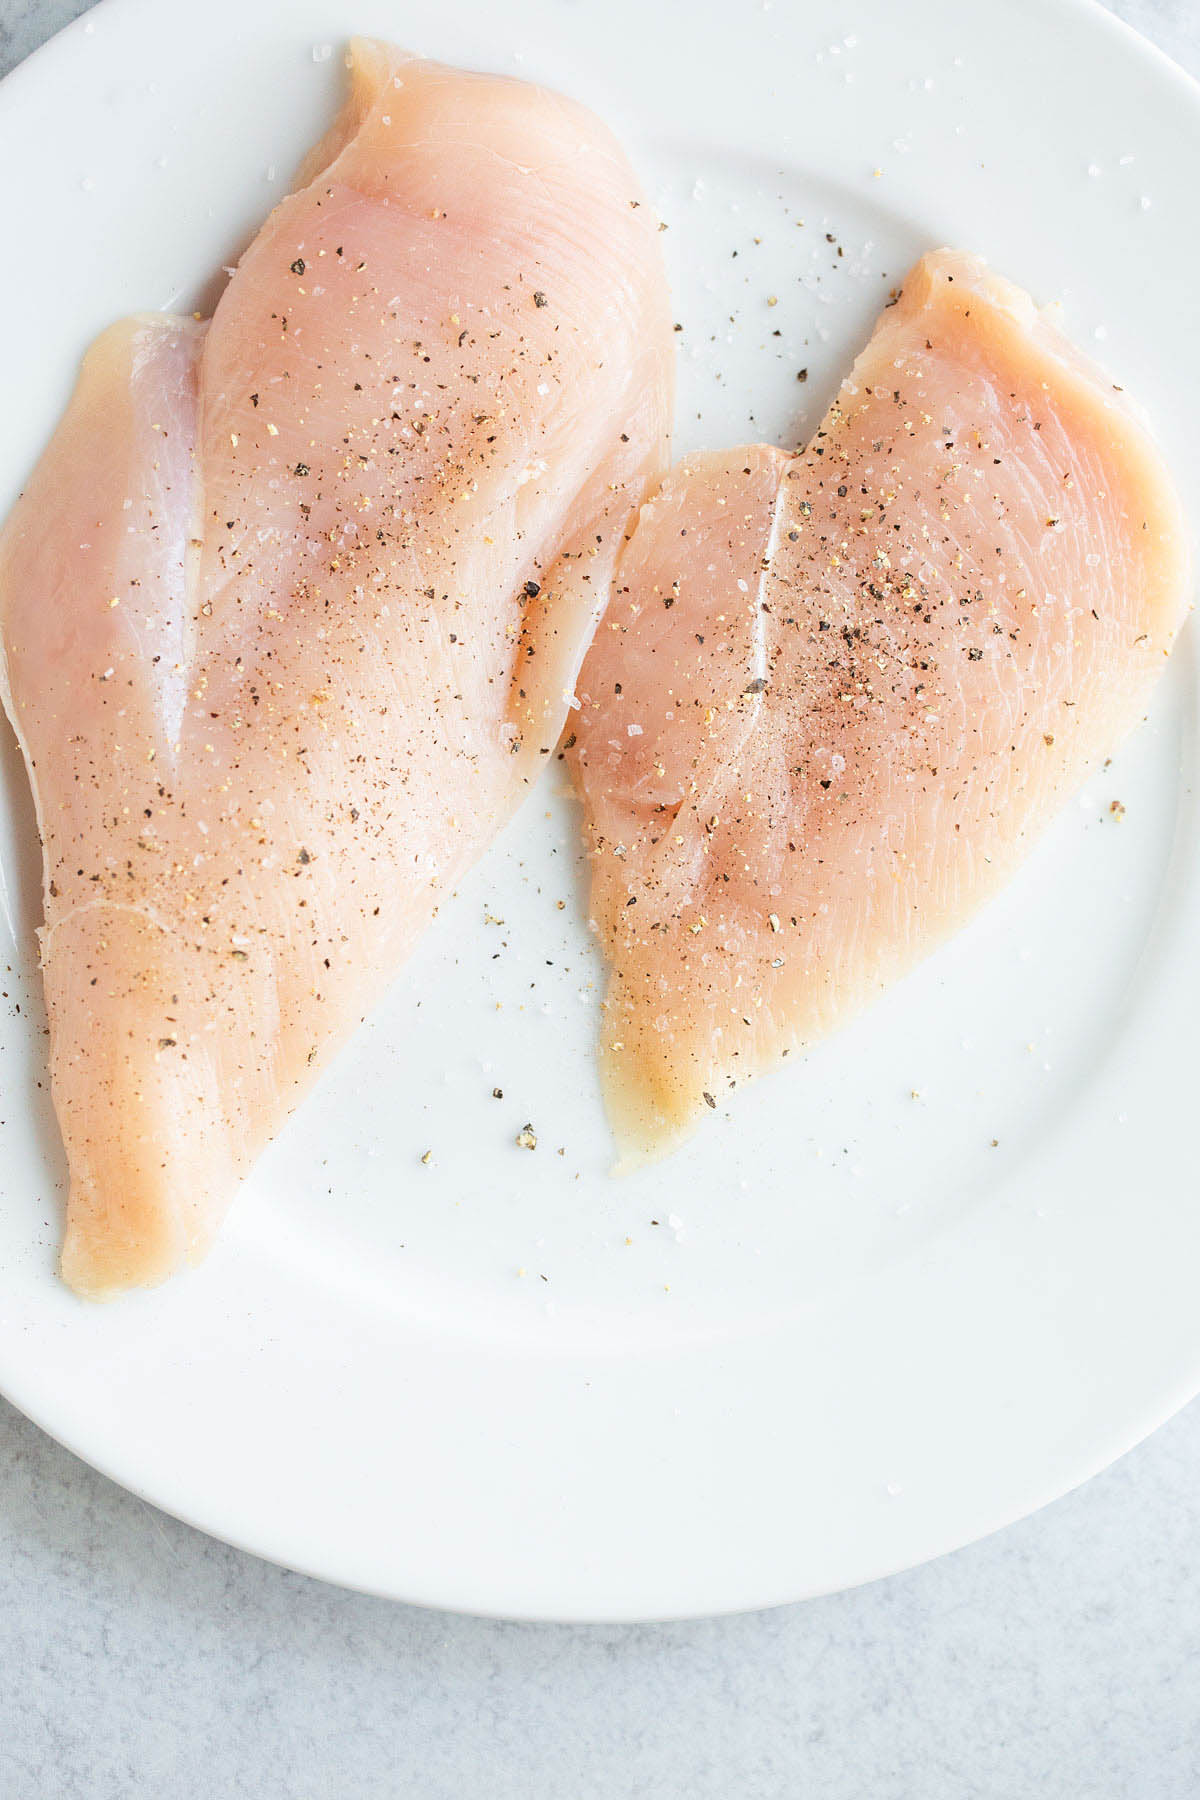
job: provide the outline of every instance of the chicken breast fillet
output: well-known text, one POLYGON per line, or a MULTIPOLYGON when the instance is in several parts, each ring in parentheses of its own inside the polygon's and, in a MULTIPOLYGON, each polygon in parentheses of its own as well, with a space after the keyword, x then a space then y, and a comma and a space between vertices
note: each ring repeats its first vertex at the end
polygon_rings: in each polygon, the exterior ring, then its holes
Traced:
POLYGON ((238 1182, 317 1073, 379 995, 458 878, 512 812, 553 747, 623 539, 648 481, 664 472, 672 395, 672 334, 655 222, 620 149, 592 116, 557 96, 514 81, 468 75, 360 41, 345 111, 242 259, 208 325, 155 315, 116 324, 89 352, 71 405, 0 539, 0 608, 7 706, 25 753, 37 805, 45 862, 44 970, 54 1096, 71 1170, 63 1275, 81 1293, 98 1296, 157 1281, 204 1252, 238 1182))
POLYGON ((1086 363, 1022 293, 970 256, 944 251, 923 258, 881 319, 807 451, 792 459, 764 446, 688 459, 644 508, 609 613, 584 666, 573 755, 587 810, 594 919, 612 964, 600 1055, 611 1120, 627 1162, 669 1150, 720 1097, 845 1020, 973 914, 1002 885, 1068 794, 1139 720, 1187 608, 1187 547, 1179 500, 1148 435, 1108 380, 1086 363))

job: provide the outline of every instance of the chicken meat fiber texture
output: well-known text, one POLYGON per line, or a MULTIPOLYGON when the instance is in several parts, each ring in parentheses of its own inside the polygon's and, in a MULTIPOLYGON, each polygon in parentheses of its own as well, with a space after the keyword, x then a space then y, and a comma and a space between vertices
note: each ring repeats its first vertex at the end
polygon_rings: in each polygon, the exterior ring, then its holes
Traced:
POLYGON ((762 445, 688 458, 645 506, 580 682, 572 755, 585 806, 592 871, 591 911, 612 967, 600 1044, 604 1091, 625 1167, 670 1151, 730 1092, 843 1023, 971 916, 1007 879, 1065 799, 1140 719, 1188 607, 1188 553, 1181 506, 1155 447, 1120 393, 1014 288, 973 257, 943 250, 922 259, 884 314, 808 448, 794 458, 762 445))
POLYGON ((553 94, 511 80, 469 75, 358 41, 344 111, 242 258, 209 323, 151 314, 114 325, 89 351, 71 405, 0 538, 4 699, 27 761, 43 843, 45 918, 41 939, 53 1093, 71 1174, 62 1274, 82 1294, 99 1297, 158 1282, 204 1252, 240 1181, 319 1071, 377 999, 458 879, 516 807, 554 748, 620 547, 648 485, 666 471, 674 346, 656 222, 619 147, 593 116, 553 94))

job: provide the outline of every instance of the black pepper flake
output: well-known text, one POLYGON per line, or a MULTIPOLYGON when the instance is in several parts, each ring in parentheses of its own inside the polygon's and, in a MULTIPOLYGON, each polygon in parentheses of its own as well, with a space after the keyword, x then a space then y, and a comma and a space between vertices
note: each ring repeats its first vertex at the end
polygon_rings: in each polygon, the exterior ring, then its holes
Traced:
POLYGON ((536 290, 533 295, 534 304, 539 308, 544 308, 548 303, 546 294, 541 290, 536 290))
POLYGON ((301 848, 297 857, 297 862, 302 865, 309 865, 313 859, 310 853, 305 848, 301 848))
POLYGON ((717 1104, 715 1098, 708 1091, 703 1091, 702 1097, 708 1107, 715 1109, 717 1104))
POLYGON ((524 583, 524 592, 526 596, 532 599, 537 598, 541 592, 540 585, 537 581, 531 579, 524 583))
POLYGON ((295 466, 294 474, 298 477, 306 477, 311 473, 309 465, 303 462, 298 462, 295 466))
POLYGON ((760 694, 766 690, 768 686, 768 680, 764 677, 754 677, 743 691, 744 695, 755 695, 760 694))
POLYGON ((290 265, 291 271, 298 276, 302 276, 305 272, 305 261, 301 258, 297 258, 290 265))

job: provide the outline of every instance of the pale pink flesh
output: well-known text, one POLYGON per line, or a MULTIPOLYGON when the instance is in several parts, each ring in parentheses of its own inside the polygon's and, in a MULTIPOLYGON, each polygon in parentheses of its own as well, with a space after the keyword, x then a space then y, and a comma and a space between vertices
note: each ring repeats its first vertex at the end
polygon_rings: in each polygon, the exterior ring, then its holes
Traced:
POLYGON ((613 966, 603 1025, 602 1069, 613 1128, 628 1162, 664 1152, 732 1089, 841 1023, 970 916, 1003 883, 1066 796, 1139 718, 1187 608, 1186 544, 1179 504, 1156 451, 1113 387, 1038 315, 1027 297, 968 256, 943 251, 922 260, 882 319, 808 450, 791 461, 763 447, 688 460, 648 505, 621 565, 613 603, 582 670, 575 750, 593 860, 592 911, 613 966))
POLYGON ((46 859, 44 963, 54 1094, 72 1174, 63 1273, 79 1291, 97 1296, 156 1281, 204 1251, 240 1179, 319 1069, 375 1001, 458 878, 518 803, 553 747, 633 509, 664 468, 672 393, 672 336, 655 222, 619 149, 594 118, 556 96, 515 82, 467 75, 358 43, 348 108, 243 258, 208 327, 154 316, 117 325, 91 350, 70 408, 0 540, 0 599, 10 712, 30 764, 46 859))

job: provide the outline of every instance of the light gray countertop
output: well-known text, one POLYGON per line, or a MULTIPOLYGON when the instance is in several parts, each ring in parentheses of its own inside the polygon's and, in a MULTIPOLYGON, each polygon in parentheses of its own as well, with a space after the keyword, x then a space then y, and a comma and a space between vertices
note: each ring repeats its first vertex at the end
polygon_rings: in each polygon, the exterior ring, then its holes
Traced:
MULTIPOLYGON (((642 1794, 676 1800, 1200 1800, 1200 1401, 1087 1488, 981 1545, 860 1591, 764 1614, 694 1624, 618 1628, 508 1625, 430 1613, 350 1594, 274 1568, 202 1536, 110 1485, 0 1401, 0 1800, 216 1800, 243 1794, 258 1800, 614 1800, 642 1794)), ((1195 0, 1121 0, 1114 9, 1194 72, 1200 74, 1200 7, 1195 0)), ((0 72, 85 8, 86 0, 0 0, 0 72)))

